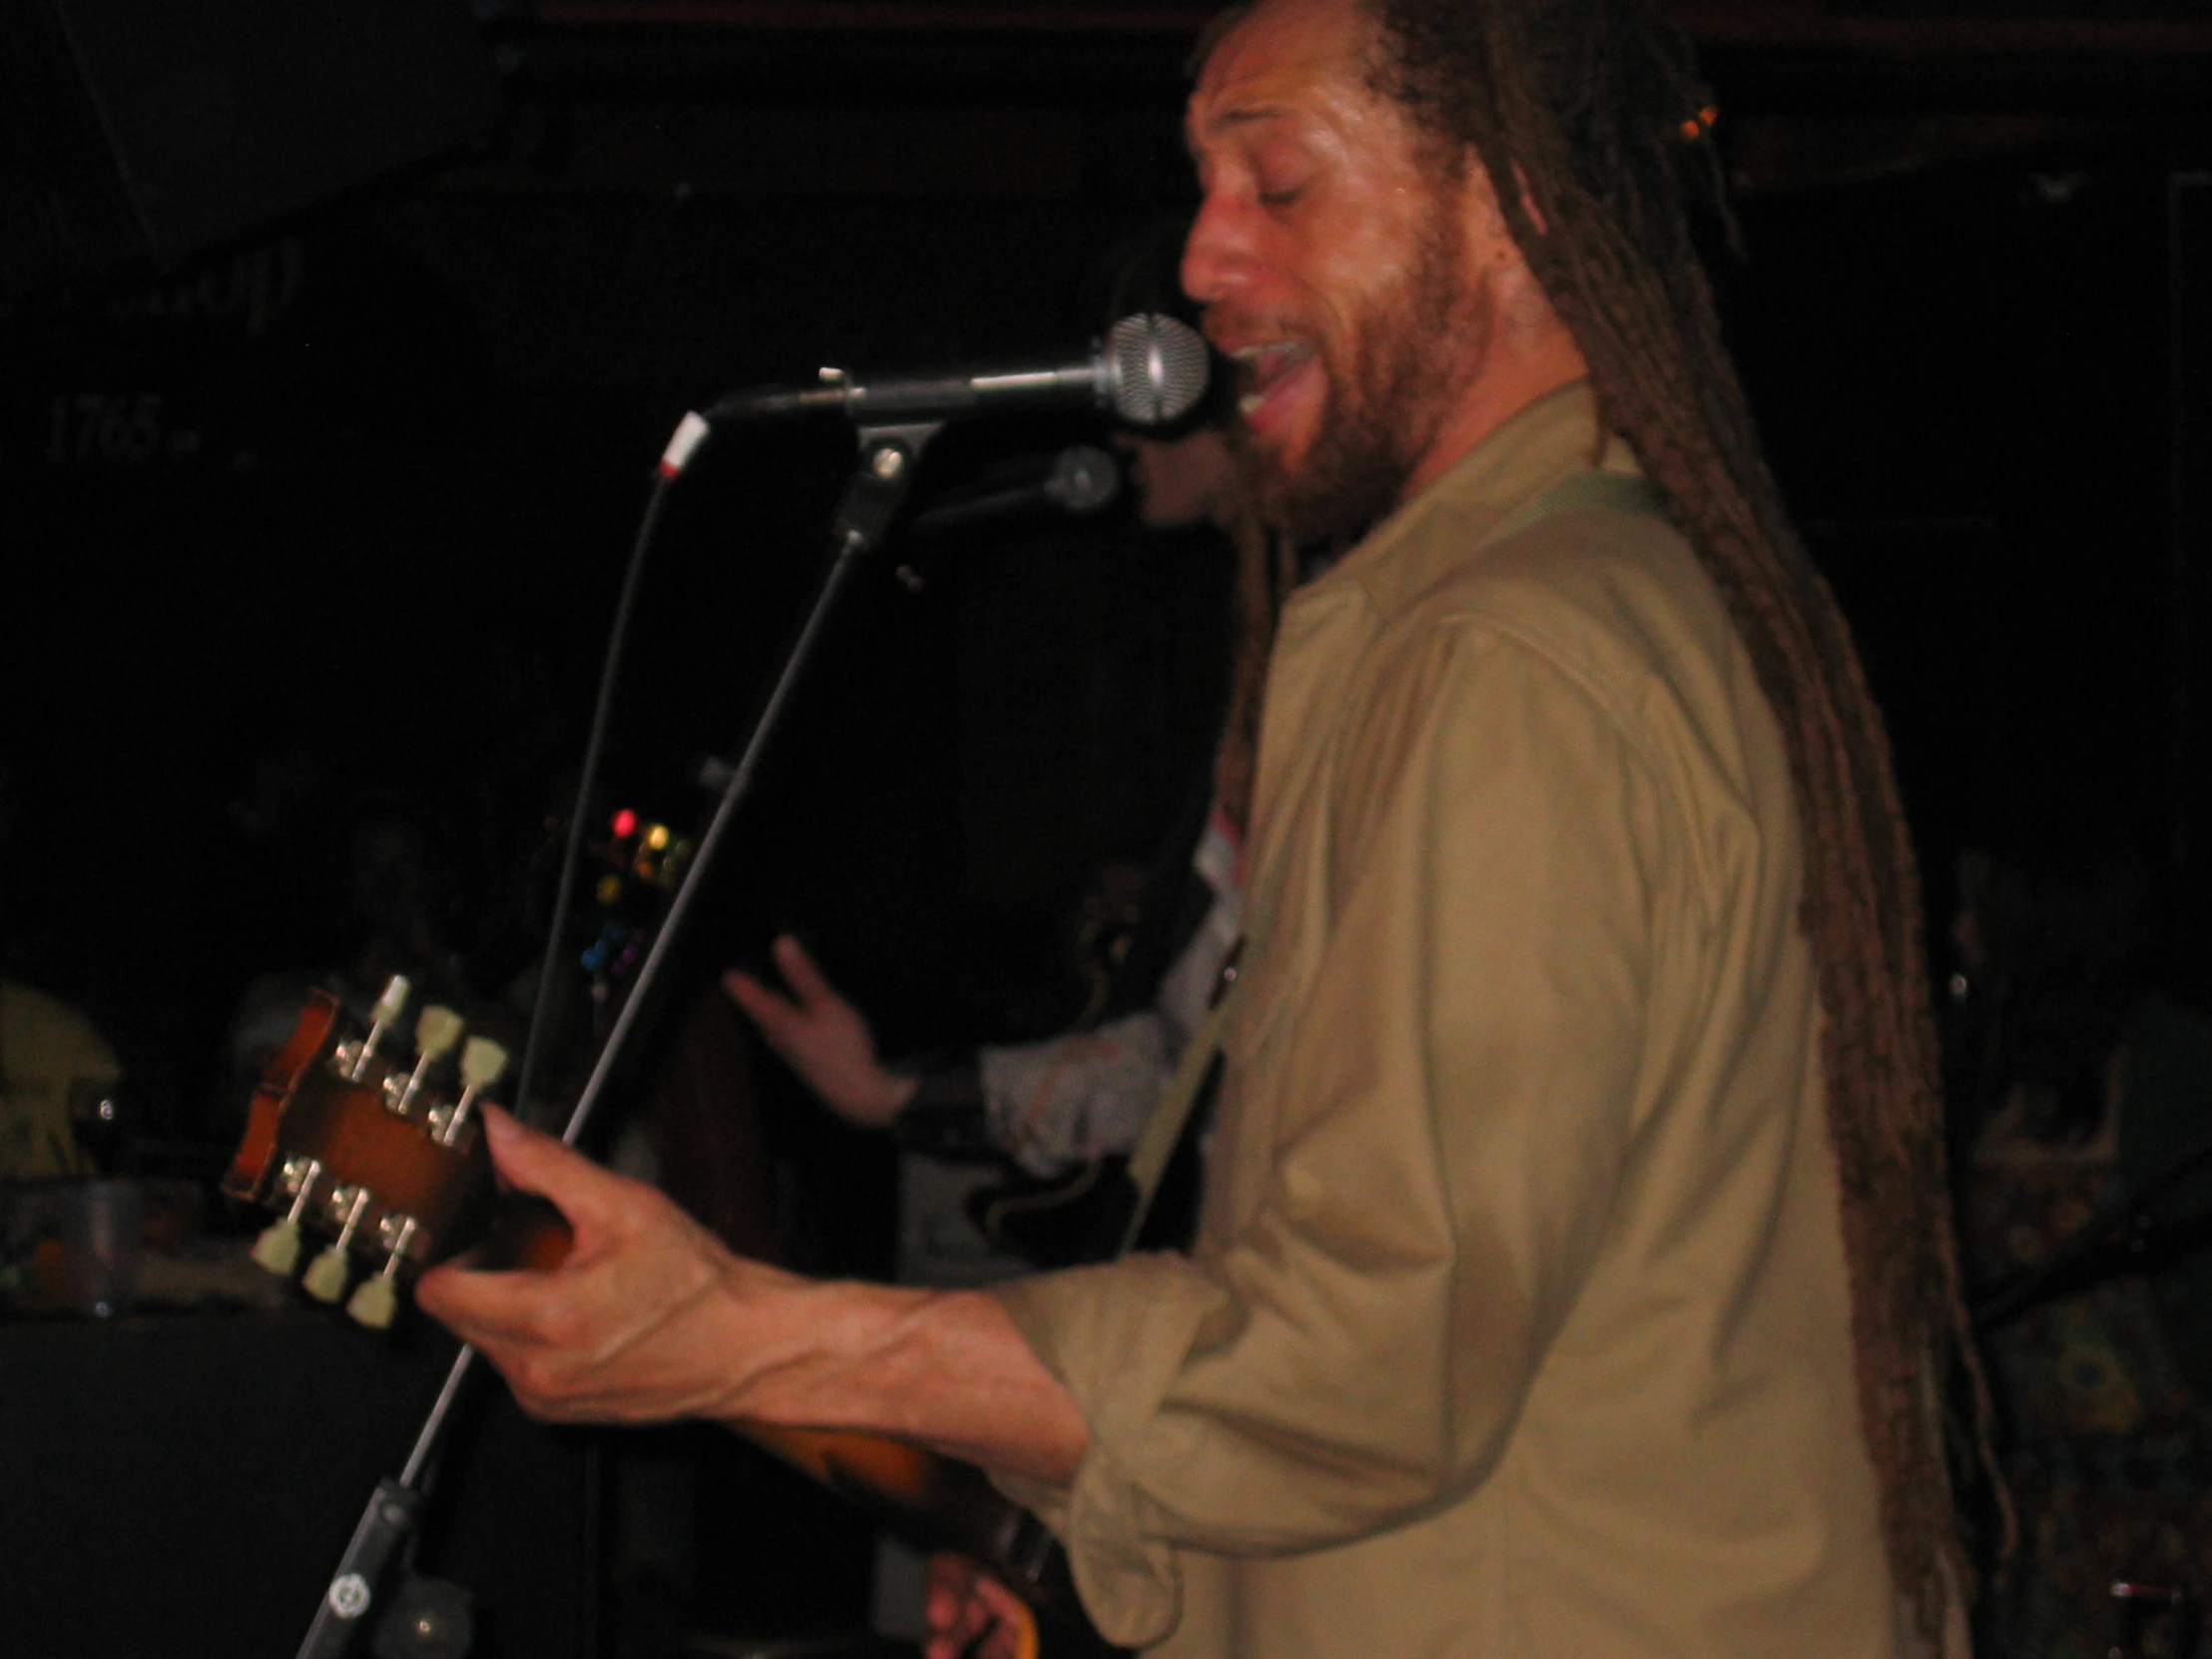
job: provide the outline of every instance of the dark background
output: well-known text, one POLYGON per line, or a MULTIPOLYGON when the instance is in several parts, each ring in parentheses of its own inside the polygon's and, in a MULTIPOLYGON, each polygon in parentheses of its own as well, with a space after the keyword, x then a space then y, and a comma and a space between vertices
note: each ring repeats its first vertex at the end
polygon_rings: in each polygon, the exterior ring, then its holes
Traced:
MULTIPOLYGON (((227 1134, 225 1027, 253 975, 343 958, 341 829, 364 800, 401 798, 425 811, 455 879, 449 919, 464 968, 488 995, 523 963, 526 874, 558 829, 625 556, 658 454, 681 413, 729 387, 853 367, 1069 353, 1100 326, 1099 264, 1121 238, 1193 200, 1176 128, 1193 12, 812 4, 417 6, 390 63, 270 38, 245 0, 185 41, 138 38, 97 5, 10 0, 0 17, 16 116, 0 129, 0 759, 7 767, 0 936, 8 967, 87 1006, 127 1057, 148 1135, 214 1144, 227 1134), (222 109, 234 157, 283 151, 291 168, 176 164, 222 109), (194 96, 163 104, 178 55, 205 69, 194 96), (216 100, 221 74, 276 91, 216 100)), ((2205 531, 2212 446, 2212 34, 2187 3, 1708 4, 1680 8, 1705 45, 1745 250, 1720 276, 1726 318, 1787 493, 1851 615, 1892 728, 1927 882, 1937 976, 1955 861, 1966 847, 2088 840, 2133 846, 2158 876, 2175 982, 2205 985, 2205 531)), ((1217 696, 1226 571, 1198 543, 1142 543, 1115 520, 1014 522, 955 542, 895 544, 839 623, 711 905, 699 962, 754 959, 773 930, 796 926, 884 1025, 888 1046, 1046 1028, 1064 1004, 1059 935, 1073 895, 1101 858, 1152 854, 1201 767, 1217 696)), ((603 800, 688 824, 707 803, 687 779, 701 757, 730 752, 814 580, 851 435, 829 424, 723 436, 676 491, 645 587, 603 800)), ((928 458, 923 498, 1094 432, 1074 422, 993 422, 952 434, 928 458)), ((805 1178, 864 1153, 836 1142, 805 1178)), ((880 1236, 829 1262, 868 1265, 880 1236)))
MULTIPOLYGON (((247 975, 339 952, 327 834, 377 791, 430 802, 463 889, 454 923, 483 978, 513 967, 512 876, 574 760, 620 571, 653 460, 682 410, 732 385, 858 367, 1070 352, 1100 325, 1099 262, 1125 235, 1191 200, 1175 125, 1192 13, 544 6, 469 24, 423 0, 401 70, 256 45, 267 19, 243 0, 195 48, 233 81, 285 94, 232 98, 237 154, 298 131, 292 178, 212 164, 141 214, 143 236, 17 211, 0 329, 0 533, 6 540, 0 660, 14 806, 0 905, 23 964, 122 1027, 154 1115, 188 1134, 216 1108, 221 1034, 247 975)), ((2165 9, 1831 7, 1685 6, 1718 88, 1746 255, 1721 275, 1727 318, 1786 489, 1852 614, 1893 727, 1937 919, 1957 851, 2092 814, 2174 879, 2175 914, 2196 916, 2205 372, 2204 31, 2165 9)), ((898 1027, 1003 1021, 1088 867, 1152 849, 1179 802, 1211 717, 1222 571, 1106 526, 1030 522, 897 555, 931 564, 918 596, 876 573, 843 624, 747 830, 725 898, 740 955, 778 925, 801 925, 898 1027)), ((672 505, 619 714, 611 798, 690 821, 689 766, 732 745, 815 577, 849 434, 828 427, 740 432, 711 447, 672 505)), ((207 122, 207 98, 160 103, 162 42, 119 31, 78 90, 48 62, 47 105, 98 109, 106 139, 23 125, 0 163, 0 211, 56 176, 70 205, 112 164, 130 187, 207 122)), ((922 496, 1092 432, 1004 420, 957 433, 931 455, 922 496)), ((20 76, 57 20, 99 44, 100 4, 17 0, 6 15, 20 76)))

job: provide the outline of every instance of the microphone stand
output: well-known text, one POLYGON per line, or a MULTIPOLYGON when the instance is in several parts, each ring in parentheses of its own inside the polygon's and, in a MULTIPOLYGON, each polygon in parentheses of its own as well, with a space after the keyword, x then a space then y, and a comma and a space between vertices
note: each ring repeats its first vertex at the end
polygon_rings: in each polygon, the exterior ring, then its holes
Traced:
MULTIPOLYGON (((906 498, 921 452, 942 427, 942 420, 859 428, 859 453, 833 518, 830 568, 729 779, 562 1133, 563 1143, 574 1146, 588 1125, 637 1028, 642 1013, 740 808, 750 796, 764 755, 785 721, 790 704, 817 652, 827 624, 866 556, 879 546, 906 498)), ((335 1569, 296 1659, 345 1659, 378 1603, 385 1574, 418 1525, 425 1498, 423 1479, 478 1354, 471 1345, 460 1348, 398 1476, 379 1480, 335 1569)), ((416 1620, 410 1652, 458 1656, 466 1652, 469 1636, 465 1599, 452 1595, 393 1599, 416 1620)))

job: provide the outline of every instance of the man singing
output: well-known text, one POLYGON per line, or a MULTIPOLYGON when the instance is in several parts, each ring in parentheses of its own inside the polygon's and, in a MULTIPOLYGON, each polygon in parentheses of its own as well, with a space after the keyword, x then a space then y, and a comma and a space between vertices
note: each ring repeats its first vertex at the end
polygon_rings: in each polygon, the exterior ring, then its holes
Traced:
MULTIPOLYGON (((493 1139, 504 1174, 569 1213, 578 1247, 551 1276, 431 1274, 421 1303, 490 1356, 535 1412, 630 1421, 682 1415, 887 1430, 983 1462, 1065 1540, 1087 1608, 1108 1637, 1175 1656, 1879 1656, 1963 1650, 1958 1559, 1935 1400, 1959 1332, 1911 857, 1879 726, 1836 609, 1784 519, 1688 242, 1682 181, 1712 172, 1687 52, 1639 0, 1265 0, 1213 31, 1187 119, 1204 193, 1183 279, 1244 379, 1239 439, 1273 521, 1303 541, 1367 534, 1285 612, 1266 698, 1240 982, 1197 1246, 960 1295, 805 1282, 729 1256, 664 1201, 504 1122, 493 1139)), ((989 1592, 936 1600, 945 1659, 985 1621, 989 1592)))

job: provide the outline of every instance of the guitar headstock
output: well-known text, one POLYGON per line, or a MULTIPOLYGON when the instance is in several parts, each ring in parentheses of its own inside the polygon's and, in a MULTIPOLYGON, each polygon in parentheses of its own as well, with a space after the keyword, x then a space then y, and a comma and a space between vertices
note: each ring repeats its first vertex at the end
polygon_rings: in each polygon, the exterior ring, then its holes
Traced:
POLYGON ((480 1112, 507 1066, 505 1049, 485 1037, 467 1036, 460 1014, 435 1005, 422 1009, 403 1038, 411 986, 397 974, 385 986, 364 1029, 351 1029, 335 996, 312 992, 290 1037, 269 1066, 252 1102, 246 1135, 223 1183, 224 1191, 281 1214, 255 1244, 254 1260, 276 1275, 291 1274, 309 1237, 325 1241, 300 1278, 303 1290, 320 1301, 345 1304, 357 1322, 379 1329, 392 1323, 400 1291, 423 1271, 473 1243, 488 1222, 494 1182, 480 1112))

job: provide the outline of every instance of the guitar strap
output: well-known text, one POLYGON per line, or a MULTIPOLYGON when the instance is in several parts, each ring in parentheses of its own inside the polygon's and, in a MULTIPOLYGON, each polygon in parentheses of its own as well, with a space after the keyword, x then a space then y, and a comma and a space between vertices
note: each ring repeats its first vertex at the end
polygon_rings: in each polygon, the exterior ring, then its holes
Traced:
POLYGON ((1135 1202, 1115 1255, 1125 1254, 1134 1246, 1162 1179, 1192 1113, 1220 1061, 1220 1042, 1244 981, 1233 981, 1215 1002, 1186 1045, 1176 1067, 1131 1152, 1126 1172, 1135 1189, 1135 1202))
MULTIPOLYGON (((1244 982, 1240 976, 1219 996, 1185 1047, 1167 1085, 1132 1150, 1126 1172, 1135 1189, 1135 1203, 1116 1254, 1126 1254, 1137 1240, 1160 1184, 1194 1110, 1219 1065, 1221 1040, 1244 982)), ((1641 475, 1588 469, 1574 472, 1512 514, 1480 542, 1484 547, 1571 511, 1600 510, 1665 519, 1664 499, 1658 488, 1641 475)))

